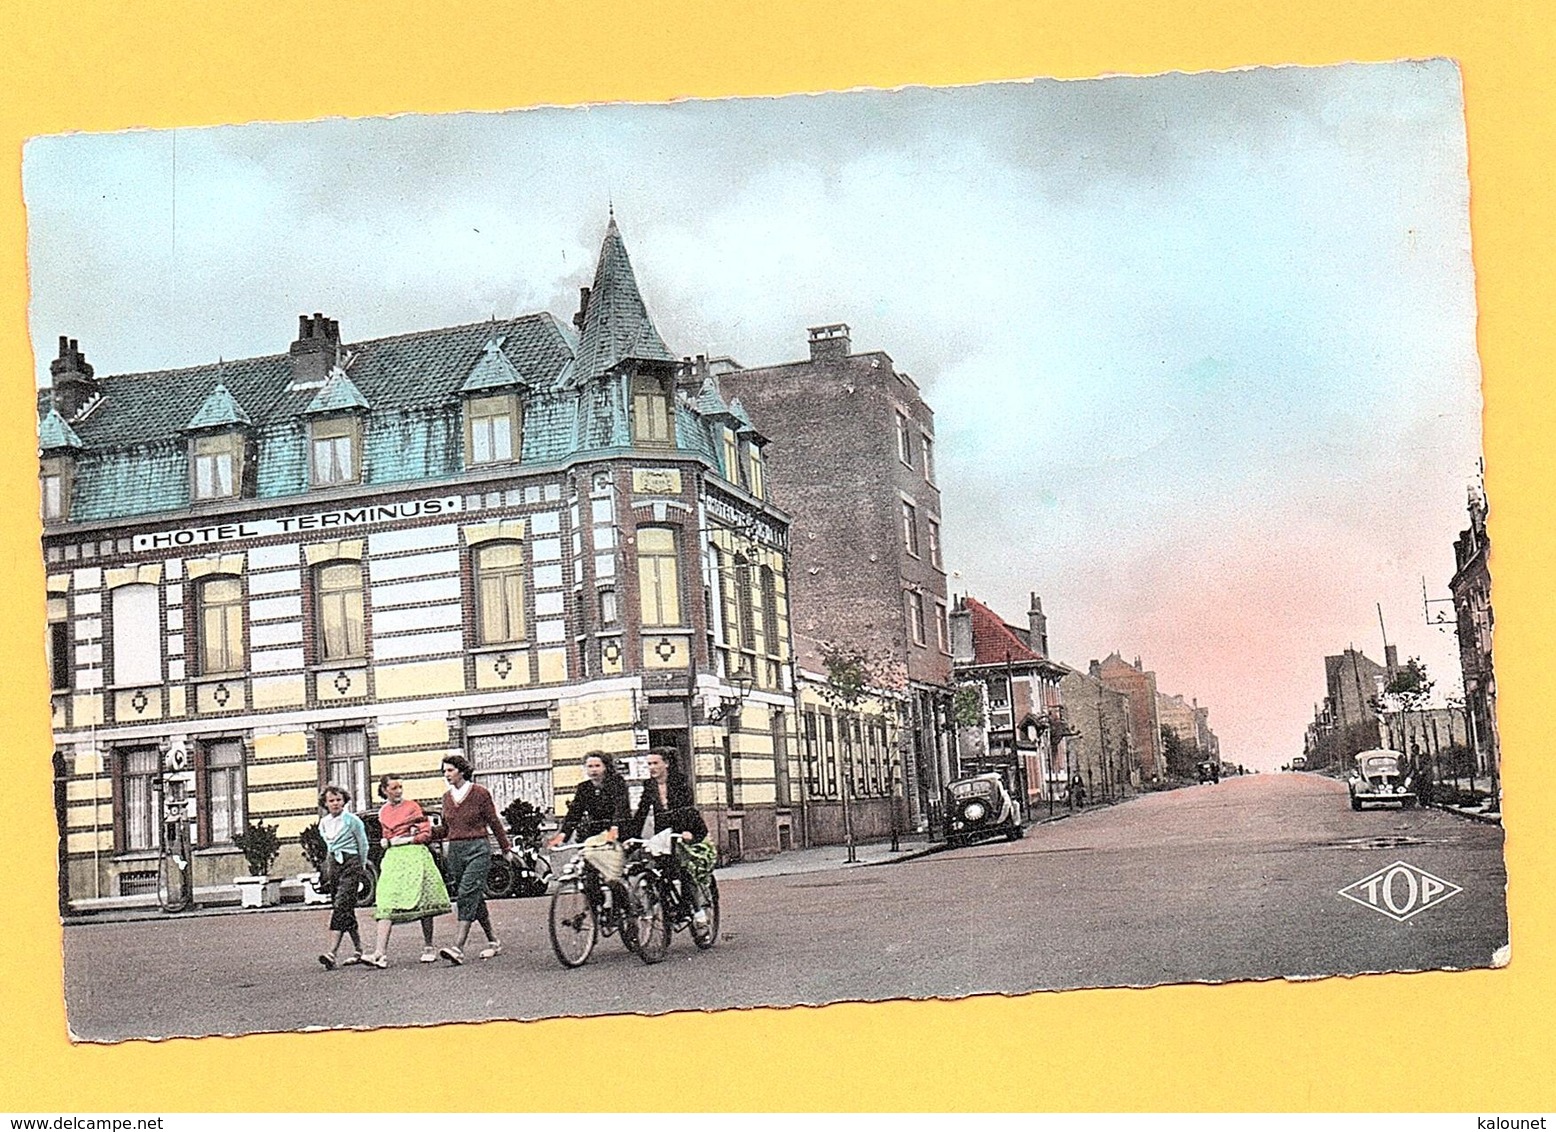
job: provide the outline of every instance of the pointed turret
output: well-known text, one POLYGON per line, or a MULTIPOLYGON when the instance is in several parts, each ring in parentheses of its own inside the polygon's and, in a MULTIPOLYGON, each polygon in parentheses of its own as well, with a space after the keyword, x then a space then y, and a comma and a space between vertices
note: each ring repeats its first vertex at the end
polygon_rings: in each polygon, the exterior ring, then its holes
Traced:
POLYGON ((598 376, 626 359, 675 362, 654 326, 641 296, 624 242, 612 215, 602 245, 592 288, 582 293, 581 336, 577 357, 576 379, 582 381, 598 376))

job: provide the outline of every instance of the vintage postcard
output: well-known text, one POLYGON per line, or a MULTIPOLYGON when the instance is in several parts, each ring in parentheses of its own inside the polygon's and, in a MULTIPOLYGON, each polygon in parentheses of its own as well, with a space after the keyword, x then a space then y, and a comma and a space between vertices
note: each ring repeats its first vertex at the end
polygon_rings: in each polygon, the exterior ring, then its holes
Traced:
POLYGON ((37 610, 51 683, 67 1016, 74 1038, 90 1041, 1493 967, 1508 957, 1464 107, 1456 66, 1433 61, 35 138, 24 153, 47 609, 37 610))

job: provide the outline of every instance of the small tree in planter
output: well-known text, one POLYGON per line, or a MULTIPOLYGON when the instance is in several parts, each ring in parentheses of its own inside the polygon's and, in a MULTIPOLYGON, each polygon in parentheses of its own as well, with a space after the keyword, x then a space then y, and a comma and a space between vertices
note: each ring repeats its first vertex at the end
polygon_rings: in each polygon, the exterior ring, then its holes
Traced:
POLYGON ((280 903, 280 878, 272 878, 267 874, 282 849, 276 826, 260 823, 249 823, 243 833, 233 839, 233 843, 243 854, 250 868, 250 875, 234 879, 240 890, 241 905, 245 907, 257 907, 280 903))

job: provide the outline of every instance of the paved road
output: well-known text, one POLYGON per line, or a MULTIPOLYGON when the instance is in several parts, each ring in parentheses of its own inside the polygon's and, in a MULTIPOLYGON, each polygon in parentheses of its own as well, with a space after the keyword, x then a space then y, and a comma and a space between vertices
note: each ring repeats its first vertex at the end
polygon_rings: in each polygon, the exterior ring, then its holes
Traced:
POLYGON ((396 930, 389 971, 323 971, 314 960, 328 915, 318 910, 68 927, 65 932, 66 986, 72 1030, 88 1040, 627 1012, 1018 992, 1046 989, 1488 966, 1508 937, 1500 829, 1433 811, 1350 811, 1342 784, 1313 775, 1261 775, 1157 795, 1030 830, 1022 842, 984 845, 890 866, 722 882, 725 932, 716 949, 698 953, 681 933, 664 964, 649 968, 607 939, 584 968, 564 972, 549 953, 545 900, 503 901, 492 906, 506 954, 457 969, 416 964, 420 936, 414 925, 396 930), (1462 893, 1400 924, 1339 896, 1338 889, 1400 859, 1464 887, 1462 893))

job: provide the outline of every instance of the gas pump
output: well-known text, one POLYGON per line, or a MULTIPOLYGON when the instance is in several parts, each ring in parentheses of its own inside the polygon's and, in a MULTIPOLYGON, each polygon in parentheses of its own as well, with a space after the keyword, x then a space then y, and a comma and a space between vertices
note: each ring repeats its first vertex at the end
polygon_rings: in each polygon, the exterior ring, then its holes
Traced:
POLYGON ((174 737, 163 760, 160 792, 162 804, 158 895, 162 911, 172 913, 186 910, 193 905, 193 885, 190 824, 194 817, 193 769, 183 738, 174 737))

